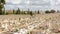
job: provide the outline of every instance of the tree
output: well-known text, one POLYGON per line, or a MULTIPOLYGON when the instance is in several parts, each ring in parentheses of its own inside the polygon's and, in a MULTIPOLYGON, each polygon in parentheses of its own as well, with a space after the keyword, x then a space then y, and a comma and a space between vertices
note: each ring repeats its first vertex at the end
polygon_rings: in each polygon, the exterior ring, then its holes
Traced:
POLYGON ((38 9, 38 13, 39 15, 39 11, 38 9))
POLYGON ((5 0, 0 0, 0 16, 2 14, 2 10, 4 6, 5 2, 5 0))
POLYGON ((50 13, 55 13, 56 11, 55 10, 51 10, 50 13))
POLYGON ((13 14, 15 14, 15 10, 13 8, 13 14))
POLYGON ((28 14, 30 14, 30 11, 28 7, 27 15, 28 14))
POLYGON ((48 10, 46 10, 45 13, 50 13, 50 11, 48 10))
POLYGON ((31 17, 33 14, 31 10, 30 13, 31 17))
POLYGON ((53 10, 49 10, 51 11, 47 10, 46 9, 45 13, 55 13, 57 11, 53 10))
POLYGON ((6 15, 5 14, 5 7, 2 12, 2 14, 6 15))
POLYGON ((24 14, 27 14, 25 12, 24 10, 24 14))
POLYGON ((20 9, 18 7, 18 11, 17 9, 16 14, 20 14, 20 9))

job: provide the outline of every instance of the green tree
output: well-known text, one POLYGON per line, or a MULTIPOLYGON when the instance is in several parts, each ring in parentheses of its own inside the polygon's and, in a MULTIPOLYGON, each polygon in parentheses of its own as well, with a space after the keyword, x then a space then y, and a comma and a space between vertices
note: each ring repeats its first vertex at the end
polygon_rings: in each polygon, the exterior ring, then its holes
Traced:
POLYGON ((15 14, 15 10, 13 8, 13 14, 15 14))
POLYGON ((51 10, 50 13, 55 13, 56 11, 55 10, 51 10))
POLYGON ((24 14, 27 14, 25 12, 24 10, 24 14))
POLYGON ((27 15, 28 14, 30 14, 30 11, 28 7, 27 15))
POLYGON ((20 9, 18 8, 16 12, 16 14, 20 14, 20 9))
POLYGON ((6 15, 5 14, 5 7, 2 12, 2 14, 6 15))
POLYGON ((31 17, 33 14, 31 10, 30 13, 31 17))
POLYGON ((50 13, 50 11, 48 10, 46 10, 45 13, 50 13))
POLYGON ((39 15, 39 11, 38 9, 38 13, 39 15))
POLYGON ((2 14, 2 10, 4 6, 5 2, 5 0, 0 0, 0 16, 2 14))

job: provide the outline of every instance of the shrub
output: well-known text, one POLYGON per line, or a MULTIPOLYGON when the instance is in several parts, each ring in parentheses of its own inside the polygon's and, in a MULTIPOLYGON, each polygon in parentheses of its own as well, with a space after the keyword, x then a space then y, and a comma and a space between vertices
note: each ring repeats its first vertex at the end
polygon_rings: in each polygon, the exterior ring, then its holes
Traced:
POLYGON ((50 13, 50 11, 48 10, 46 10, 45 13, 50 13))
POLYGON ((55 10, 51 10, 50 13, 55 13, 56 11, 55 10))
POLYGON ((49 11, 50 10, 46 10, 45 13, 55 13, 57 11, 53 10, 49 11))
POLYGON ((39 15, 39 11, 38 9, 38 13, 39 15))
POLYGON ((20 9, 18 7, 18 11, 17 9, 16 14, 20 14, 20 9))
POLYGON ((15 10, 13 8, 13 14, 15 14, 15 10))
POLYGON ((30 13, 31 17, 33 14, 31 10, 30 13))

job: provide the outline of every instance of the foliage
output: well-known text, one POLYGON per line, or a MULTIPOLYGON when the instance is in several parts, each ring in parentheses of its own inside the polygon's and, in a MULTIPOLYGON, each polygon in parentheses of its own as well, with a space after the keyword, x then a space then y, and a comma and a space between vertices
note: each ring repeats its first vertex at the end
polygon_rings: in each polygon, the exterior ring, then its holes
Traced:
POLYGON ((48 10, 46 10, 45 13, 50 13, 50 11, 48 10))
POLYGON ((33 14, 31 10, 30 13, 31 17, 33 14))
POLYGON ((5 0, 0 0, 0 15, 3 14, 2 11, 3 8, 5 3, 5 0))
POLYGON ((18 32, 18 29, 15 29, 14 32, 18 32))
POLYGON ((20 14, 20 9, 18 8, 16 12, 16 14, 20 14))
POLYGON ((8 12, 6 12, 6 15, 8 15, 8 12))
POLYGON ((55 13, 56 11, 55 10, 51 10, 50 13, 55 13))
POLYGON ((53 10, 49 11, 50 10, 46 10, 45 13, 55 13, 57 11, 53 10))
MULTIPOLYGON (((33 14, 33 12, 28 9, 28 11, 22 11, 18 8, 15 13, 15 10, 13 10, 13 14, 24 14, 28 14, 32 16, 33 14), (28 13, 26 13, 26 12, 27 12, 28 13)), ((1 10, 3 9, 5 4, 5 0, 0 0, 0 15, 4 14, 9 14, 7 12, 5 13, 5 10, 1 10)), ((55 13, 57 11, 53 10, 49 10, 51 11, 47 10, 46 9, 45 13, 55 13)), ((34 13, 38 12, 36 13, 39 14, 40 14, 39 10, 34 13)), ((59 12, 59 11, 58 10, 58 12, 59 12)))
POLYGON ((15 10, 13 8, 13 14, 15 14, 15 10))
POLYGON ((38 15, 40 13, 38 9, 38 15))
POLYGON ((3 15, 5 15, 5 7, 2 12, 3 15))

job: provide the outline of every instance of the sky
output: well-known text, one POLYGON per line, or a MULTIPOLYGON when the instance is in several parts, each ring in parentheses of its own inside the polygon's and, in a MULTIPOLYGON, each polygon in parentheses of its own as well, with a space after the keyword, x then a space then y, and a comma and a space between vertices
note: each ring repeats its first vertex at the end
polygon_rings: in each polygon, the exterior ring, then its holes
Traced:
POLYGON ((9 9, 15 9, 19 8, 23 10, 27 10, 29 8, 31 10, 52 10, 50 9, 59 10, 60 8, 60 0, 6 0, 5 8, 8 10, 9 9))

